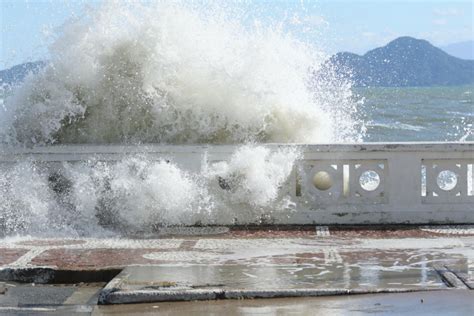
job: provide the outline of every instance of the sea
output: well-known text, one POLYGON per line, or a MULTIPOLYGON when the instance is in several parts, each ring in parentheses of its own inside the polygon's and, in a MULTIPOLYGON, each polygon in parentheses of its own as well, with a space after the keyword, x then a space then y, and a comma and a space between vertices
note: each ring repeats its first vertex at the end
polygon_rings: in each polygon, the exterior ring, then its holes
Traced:
POLYGON ((354 93, 360 102, 360 109, 366 122, 366 132, 363 139, 366 142, 401 142, 424 141, 474 141, 473 129, 474 117, 474 109, 473 84, 464 86, 436 87, 389 87, 355 88, 354 93))
MULTIPOLYGON (((358 104, 359 117, 364 121, 360 133, 361 137, 358 141, 369 142, 422 142, 445 141, 474 141, 474 85, 461 85, 463 86, 407 87, 352 87, 353 100, 358 104)), ((3 100, 6 96, 0 90, 0 105, 3 105, 3 100)))

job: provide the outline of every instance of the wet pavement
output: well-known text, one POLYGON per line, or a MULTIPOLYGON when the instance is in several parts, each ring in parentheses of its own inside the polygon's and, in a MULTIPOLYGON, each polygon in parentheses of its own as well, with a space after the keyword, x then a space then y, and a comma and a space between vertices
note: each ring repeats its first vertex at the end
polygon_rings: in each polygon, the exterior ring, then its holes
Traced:
POLYGON ((474 315, 474 291, 451 290, 445 291, 387 294, 373 294, 342 296, 278 299, 238 300, 205 301, 193 302, 173 302, 149 304, 115 305, 97 306, 92 315, 181 315, 185 316, 190 315, 196 316, 203 315, 229 316, 264 315, 349 315, 353 316, 362 315, 411 315, 424 316, 441 315, 445 316, 456 315, 474 315))
MULTIPOLYGON (((127 267, 112 281, 106 287, 100 297, 100 302, 104 304, 116 304, 144 302, 178 301, 225 299, 297 297, 305 297, 368 293, 390 293, 416 291, 441 290, 449 287, 466 288, 462 281, 449 283, 443 281, 443 275, 428 265, 424 267, 388 268, 378 265, 365 265, 359 263, 343 262, 334 262, 318 265, 308 265, 302 264, 265 266, 241 265, 214 265, 210 266, 196 265, 182 267, 170 266, 157 266, 127 267)), ((458 280, 454 274, 453 279, 458 280)))
MULTIPOLYGON (((181 302, 165 302, 145 304, 105 305, 97 305, 97 295, 104 284, 50 285, 39 285, 7 283, 9 295, 0 295, 0 315, 154 315, 229 315, 343 315, 398 315, 402 314, 411 315, 472 315, 474 311, 474 292, 463 290, 448 290, 410 293, 384 294, 373 294, 319 297, 262 299, 250 300, 224 300, 181 302)), ((0 286, 5 286, 4 282, 0 286)))
POLYGON ((396 289, 400 288, 421 289, 445 289, 447 286, 434 269, 425 269, 409 268, 397 270, 383 270, 381 266, 332 263, 323 266, 299 265, 258 266, 237 265, 176 267, 158 266, 132 267, 126 268, 120 276, 125 276, 122 285, 123 289, 128 291, 147 288, 161 288, 165 289, 176 288, 190 288, 197 289, 209 288, 261 290, 268 289, 325 289, 338 288, 353 289, 357 288, 374 289, 389 288, 396 289))
POLYGON ((6 290, 2 293, 0 290, 0 315, 90 315, 97 304, 97 299, 99 294, 105 283, 90 283, 45 285, 31 284, 25 284, 14 282, 0 282, 0 287, 6 290))
MULTIPOLYGON (((435 292, 458 293, 462 296, 471 295, 474 282, 474 226, 343 227, 305 226, 293 227, 236 229, 218 228, 166 229, 156 236, 120 238, 8 238, 0 239, 0 279, 7 283, 0 283, 0 314, 10 311, 17 314, 16 308, 68 308, 68 312, 87 313, 98 312, 95 306, 101 288, 123 269, 116 292, 153 291, 154 296, 159 291, 204 291, 211 289, 245 297, 262 297, 272 291, 299 291, 321 295, 325 290, 352 291, 356 293, 390 291, 436 290, 428 292, 408 293, 408 297, 419 295, 439 295, 435 292), (92 290, 88 289, 85 294, 73 294, 86 285, 73 285, 82 282, 104 282, 92 290), (65 304, 70 297, 82 297, 82 302, 75 304, 65 304), (70 283, 65 285, 41 285, 37 283, 70 283), (4 284, 16 284, 13 290, 4 284), (27 282, 22 285, 13 281, 27 282), (259 294, 247 296, 250 292, 259 294)), ((303 303, 298 299, 290 300, 274 299, 270 301, 261 299, 255 308, 271 304, 269 311, 281 313, 272 309, 273 303, 282 302, 282 311, 293 306, 319 306, 333 297, 309 299, 303 303)), ((212 305, 217 312, 227 303, 234 314, 245 315, 245 306, 252 306, 252 301, 245 301, 244 308, 239 302, 219 303, 212 305)), ((351 296, 350 301, 339 301, 346 313, 362 296, 351 296)), ((377 294, 390 300, 400 294, 377 294)), ((192 306, 185 302, 160 306, 192 306)), ((458 308, 462 312, 471 301, 458 308)), ((204 305, 194 304, 197 311, 204 305)), ((57 313, 50 309, 42 313, 57 313)), ((99 312, 109 311, 101 307, 99 312)), ((225 298, 224 294, 214 298, 225 298)))
POLYGON ((334 261, 360 262, 366 265, 378 265, 401 268, 404 262, 410 266, 419 266, 422 262, 441 261, 450 261, 464 266, 464 272, 472 272, 471 267, 473 258, 474 230, 473 226, 459 227, 455 228, 399 227, 381 229, 366 227, 327 228, 321 229, 314 226, 274 229, 239 229, 223 230, 219 228, 214 236, 211 230, 194 230, 193 234, 181 234, 179 228, 174 235, 169 228, 166 235, 146 238, 47 238, 43 239, 25 237, 0 239, 0 269, 12 267, 50 267, 56 270, 94 270, 115 268, 119 269, 132 265, 179 264, 324 264, 334 261))

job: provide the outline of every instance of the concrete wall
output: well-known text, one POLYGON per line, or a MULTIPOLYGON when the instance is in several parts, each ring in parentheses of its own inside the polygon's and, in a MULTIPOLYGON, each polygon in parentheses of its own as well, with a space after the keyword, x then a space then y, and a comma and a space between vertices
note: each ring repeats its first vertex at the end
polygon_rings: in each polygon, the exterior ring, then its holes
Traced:
MULTIPOLYGON (((282 218, 276 218, 274 223, 287 224, 357 224, 402 223, 474 223, 473 167, 474 161, 474 142, 462 143, 365 143, 357 144, 291 145, 299 147, 303 153, 282 191, 290 195, 297 205, 297 212, 293 212, 282 218), (365 183, 370 178, 379 180, 365 183)), ((236 147, 231 145, 193 146, 173 146, 151 145, 130 146, 108 145, 66 145, 32 148, 0 148, 0 163, 14 162, 25 159, 48 162, 77 161, 93 158, 100 160, 113 161, 122 159, 125 154, 143 153, 150 157, 158 159, 164 158, 171 159, 183 168, 192 171, 199 171, 205 154, 211 163, 228 159, 236 147)), ((269 144, 268 147, 275 149, 289 145, 269 144)))

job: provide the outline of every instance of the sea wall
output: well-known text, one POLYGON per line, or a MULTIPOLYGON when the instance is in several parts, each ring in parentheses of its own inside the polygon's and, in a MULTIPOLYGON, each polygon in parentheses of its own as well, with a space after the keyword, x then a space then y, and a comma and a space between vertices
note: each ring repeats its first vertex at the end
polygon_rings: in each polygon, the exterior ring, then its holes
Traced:
MULTIPOLYGON (((228 199, 227 206, 233 209, 229 216, 216 217, 210 224, 222 225, 256 224, 351 224, 474 223, 473 165, 474 161, 474 142, 450 143, 439 142, 435 143, 372 143, 307 145, 269 144, 263 146, 271 152, 298 151, 299 155, 284 182, 278 184, 277 196, 286 197, 290 206, 274 213, 264 213, 254 217, 246 217, 245 202, 228 199)), ((202 170, 231 160, 238 146, 226 145, 176 145, 170 146, 149 144, 136 146, 110 145, 68 145, 28 148, 3 148, 0 152, 0 163, 3 167, 23 161, 35 162, 54 175, 64 163, 73 164, 93 160, 112 165, 127 157, 139 155, 146 156, 148 161, 172 162, 178 169, 189 174, 202 174, 202 170)), ((241 182, 234 181, 228 173, 208 173, 207 176, 223 194, 237 191, 241 182)), ((267 177, 277 170, 255 168, 250 171, 256 179, 267 177)), ((51 188, 61 190, 61 180, 53 176, 48 176, 51 188)), ((248 193, 255 200, 260 192, 258 188, 248 193)), ((183 223, 187 225, 201 224, 201 221, 183 223)), ((245 198, 246 190, 239 193, 245 198)), ((226 208, 225 204, 220 204, 219 208, 226 208)))

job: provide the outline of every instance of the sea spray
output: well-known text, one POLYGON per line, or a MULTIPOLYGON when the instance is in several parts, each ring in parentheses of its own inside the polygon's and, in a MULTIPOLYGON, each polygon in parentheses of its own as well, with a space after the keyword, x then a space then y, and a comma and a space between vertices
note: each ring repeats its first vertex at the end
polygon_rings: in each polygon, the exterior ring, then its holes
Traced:
POLYGON ((275 200, 278 196, 279 190, 288 177, 299 154, 294 148, 289 148, 281 149, 276 152, 271 152, 270 149, 263 146, 253 146, 248 145, 240 147, 236 150, 228 161, 215 163, 209 169, 206 176, 212 179, 217 178, 219 182, 219 186, 226 192, 231 203, 244 203, 254 207, 264 207, 275 200))
POLYGON ((55 201, 52 197, 51 192, 43 176, 32 162, 21 162, 14 165, 0 164, 0 231, 4 234, 13 234, 26 232, 31 233, 44 230, 47 225, 50 210, 55 208, 55 201))
POLYGON ((80 143, 171 143, 175 144, 198 143, 285 142, 333 142, 356 136, 353 102, 350 97, 350 87, 346 81, 329 75, 315 76, 327 57, 314 47, 298 40, 279 29, 261 26, 250 27, 218 10, 206 13, 182 3, 160 3, 152 5, 114 3, 105 4, 83 16, 66 23, 50 49, 51 59, 40 73, 29 77, 5 102, 5 110, 1 117, 1 135, 3 142, 12 141, 23 144, 80 143))
POLYGON ((123 160, 113 163, 93 160, 44 166, 32 161, 19 163, 0 170, 1 211, 0 224, 5 234, 19 234, 85 236, 107 234, 109 230, 124 233, 152 231, 162 226, 177 225, 197 225, 247 223, 263 221, 282 212, 291 212, 290 197, 280 190, 287 180, 300 153, 294 147, 287 147, 272 151, 265 147, 256 145, 245 145, 238 148, 227 162, 204 161, 202 169, 196 172, 182 170, 171 160, 155 159, 142 155, 124 156, 123 160))
POLYGON ((357 113, 351 94, 350 82, 337 77, 325 61, 327 57, 316 48, 296 38, 282 28, 262 23, 244 24, 244 17, 222 9, 203 10, 185 3, 127 4, 112 2, 87 11, 83 16, 71 20, 62 27, 50 49, 50 59, 41 71, 31 75, 5 100, 0 112, 0 141, 4 147, 80 143, 96 143, 239 144, 228 161, 203 161, 201 172, 189 172, 170 160, 154 160, 146 156, 126 156, 115 164, 94 160, 50 165, 46 168, 35 162, 20 163, 11 169, 1 169, 0 180, 1 199, 0 222, 6 234, 38 234, 99 235, 111 230, 124 232, 152 230, 161 225, 226 224, 266 221, 294 210, 294 203, 282 190, 300 154, 293 147, 272 151, 261 143, 273 142, 294 143, 316 143, 355 140, 359 139, 357 113))

